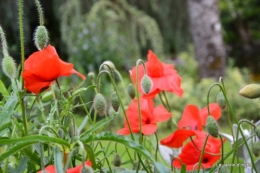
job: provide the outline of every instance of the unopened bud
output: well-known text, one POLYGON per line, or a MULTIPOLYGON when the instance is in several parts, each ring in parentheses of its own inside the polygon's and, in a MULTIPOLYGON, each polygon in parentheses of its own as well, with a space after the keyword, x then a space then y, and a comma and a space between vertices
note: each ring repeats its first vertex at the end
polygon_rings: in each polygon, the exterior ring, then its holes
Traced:
POLYGON ((239 94, 245 97, 250 99, 254 99, 260 97, 260 85, 258 84, 251 84, 247 85, 239 91, 239 94))
POLYGON ((130 83, 127 87, 127 92, 131 99, 134 99, 135 97, 135 91, 134 87, 132 83, 130 83))
POLYGON ((110 100, 111 102, 111 104, 113 108, 116 112, 119 110, 120 104, 119 100, 117 96, 116 92, 112 92, 110 100))
POLYGON ((214 137, 217 138, 219 135, 219 128, 218 124, 214 118, 210 115, 207 117, 206 126, 206 128, 209 134, 214 137))
POLYGON ((152 88, 153 83, 152 82, 152 81, 149 76, 145 74, 141 80, 141 87, 142 89, 145 94, 149 94, 152 88))
POLYGON ((226 101, 223 93, 222 91, 218 93, 216 100, 218 104, 221 108, 221 109, 225 109, 226 105, 226 101))
POLYGON ((114 63, 110 61, 104 61, 103 64, 104 65, 104 69, 109 70, 109 68, 112 70, 115 70, 116 69, 114 63), (109 68, 108 67, 109 67, 109 68))
POLYGON ((256 131, 256 135, 260 140, 260 126, 257 126, 256 131))
POLYGON ((34 37, 34 41, 35 45, 36 46, 38 50, 43 50, 47 45, 49 40, 48 33, 48 32, 45 26, 38 26, 35 31, 34 37))
POLYGON ((106 110, 106 101, 103 95, 99 93, 97 94, 96 95, 94 99, 94 103, 93 105, 96 112, 101 116, 103 116, 105 114, 106 110))
POLYGON ((16 65, 12 57, 8 56, 7 56, 3 58, 2 61, 2 68, 5 75, 11 79, 12 79, 16 78, 17 70, 16 65))
POLYGON ((90 167, 86 165, 82 167, 80 173, 94 173, 93 169, 90 167))
POLYGON ((256 156, 254 157, 258 157, 260 154, 260 142, 255 142, 257 143, 253 143, 253 154, 256 156))
POLYGON ((88 76, 92 81, 95 77, 95 76, 94 72, 90 72, 89 71, 88 76))
POLYGON ((121 163, 121 158, 119 154, 117 153, 114 155, 113 164, 115 167, 120 167, 121 163))

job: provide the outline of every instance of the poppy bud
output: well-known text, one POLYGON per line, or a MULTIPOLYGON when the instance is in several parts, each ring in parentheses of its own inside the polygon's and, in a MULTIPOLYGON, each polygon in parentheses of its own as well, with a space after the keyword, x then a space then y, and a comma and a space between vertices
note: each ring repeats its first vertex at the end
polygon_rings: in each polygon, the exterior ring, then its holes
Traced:
POLYGON ((127 87, 127 92, 131 99, 134 99, 135 97, 135 91, 134 87, 132 83, 130 83, 127 87))
POLYGON ((49 40, 48 33, 48 32, 45 26, 38 26, 35 31, 34 37, 34 41, 35 45, 36 46, 38 50, 43 50, 47 45, 49 40))
POLYGON ((260 85, 256 84, 251 84, 247 85, 239 91, 239 94, 245 97, 250 99, 254 99, 260 97, 260 85))
POLYGON ((218 93, 216 100, 218 104, 221 108, 221 109, 225 109, 226 105, 226 101, 223 93, 222 91, 218 93))
POLYGON ((93 105, 96 112, 101 116, 103 116, 105 113, 107 105, 106 107, 106 101, 103 95, 99 93, 97 94, 96 95, 94 99, 94 103, 93 105))
POLYGON ((152 81, 149 76, 145 74, 142 79, 141 82, 141 87, 143 91, 145 94, 149 94, 152 88, 153 83, 152 82, 152 81))
POLYGON ((90 167, 86 165, 87 166, 84 166, 81 168, 80 173, 94 173, 93 169, 90 167))
POLYGON ((12 79, 16 78, 17 70, 16 65, 12 57, 8 56, 5 56, 2 60, 2 68, 5 75, 11 79, 12 79))
POLYGON ((117 152, 114 156, 113 161, 113 165, 117 167, 120 167, 121 163, 121 158, 119 154, 117 152))
POLYGON ((115 70, 116 69, 114 63, 110 61, 105 61, 103 63, 104 64, 104 69, 109 70, 109 68, 112 70, 115 70), (107 67, 107 66, 109 66, 107 67), (108 68, 108 67, 110 67, 108 68))
POLYGON ((256 135, 260 140, 260 126, 257 126, 256 131, 256 135))
POLYGON ((228 167, 224 166, 220 167, 220 168, 218 172, 219 173, 230 173, 230 171, 228 167))
POLYGON ((95 76, 94 72, 90 72, 89 71, 88 76, 92 81, 95 77, 95 76))
POLYGON ((260 154, 260 142, 256 142, 258 143, 253 143, 253 154, 256 156, 254 157, 258 157, 260 154))
POLYGON ((110 100, 111 102, 111 104, 113 108, 116 112, 119 110, 120 104, 119 100, 117 96, 116 92, 112 92, 110 100))
POLYGON ((217 138, 219 135, 219 128, 218 124, 214 118, 210 115, 207 117, 206 126, 206 128, 209 134, 214 137, 217 138))

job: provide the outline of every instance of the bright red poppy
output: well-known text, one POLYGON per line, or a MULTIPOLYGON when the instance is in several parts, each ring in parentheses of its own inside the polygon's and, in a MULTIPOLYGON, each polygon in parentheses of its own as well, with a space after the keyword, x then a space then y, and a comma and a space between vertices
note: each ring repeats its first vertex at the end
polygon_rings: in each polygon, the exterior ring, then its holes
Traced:
POLYGON ((29 91, 34 93, 37 94, 42 90, 47 88, 58 78, 62 76, 69 76, 73 74, 75 74, 82 78, 84 80, 85 80, 85 76, 81 74, 74 69, 73 68, 73 64, 62 61, 59 57, 54 47, 50 45, 49 45, 44 49, 36 52, 29 56, 29 58, 25 60, 24 66, 24 70, 22 74, 22 75, 24 79, 25 88, 29 91))
MULTIPOLYGON (((220 156, 221 155, 212 155, 208 153, 220 154, 221 152, 221 140, 210 136, 209 137, 206 144, 205 150, 206 154, 205 152, 202 159, 202 164, 204 168, 205 169, 210 168, 219 160, 220 156)), ((178 157, 182 162, 182 163, 186 165, 186 170, 188 171, 192 171, 194 167, 195 164, 199 162, 201 152, 196 148, 192 142, 193 141, 189 141, 182 149, 181 152, 178 157)), ((193 140, 197 147, 201 150, 202 150, 206 137, 207 133, 206 135, 205 131, 203 136, 194 138, 193 140)), ((177 168, 181 168, 181 163, 178 159, 174 159, 172 165, 177 168)), ((202 169, 202 165, 200 168, 202 169)))
MULTIPOLYGON (((66 173, 80 173, 83 166, 81 163, 80 165, 76 166, 77 167, 67 169, 66 173)), ((45 170, 46 171, 48 172, 46 173, 56 173, 56 169, 55 169, 54 165, 50 165, 46 167, 45 170)), ((90 167, 92 167, 92 165, 91 160, 90 162, 89 160, 85 162, 86 165, 90 167)), ((43 173, 42 169, 41 171, 36 172, 38 173, 43 173)))
MULTIPOLYGON (((200 110, 197 106, 193 105, 187 105, 183 113, 182 117, 178 124, 178 129, 173 133, 164 139, 160 141, 162 145, 164 145, 175 148, 179 148, 179 147, 183 146, 183 142, 187 140, 190 136, 195 136, 199 137, 204 136, 204 132, 202 131, 202 127, 206 125, 206 121, 208 114, 207 107, 204 108, 200 110)), ((210 111, 210 115, 212 115, 217 121, 221 116, 221 109, 218 105, 217 103, 213 103, 209 104, 210 111)))
MULTIPOLYGON (((152 99, 148 99, 140 97, 140 105, 142 120, 142 133, 146 135, 150 135, 154 133, 157 129, 157 122, 162 122, 166 121, 171 117, 171 113, 170 113, 161 105, 154 108, 154 103, 152 99)), ((129 106, 126 112, 127 116, 128 117, 132 132, 136 133, 140 132, 139 120, 138 113, 138 100, 136 99, 135 98, 129 106)), ((123 135, 131 134, 130 133, 126 120, 124 122, 124 128, 120 129, 117 133, 123 135)))
MULTIPOLYGON (((149 51, 147 56, 149 61, 145 63, 146 68, 147 70, 147 74, 151 79, 153 83, 152 88, 149 94, 146 95, 142 90, 140 85, 139 86, 139 92, 144 94, 146 98, 147 97, 153 98, 157 94, 162 91, 165 91, 172 92, 181 97, 183 93, 183 89, 181 87, 181 77, 180 77, 175 69, 173 64, 166 64, 161 62, 154 53, 150 50, 149 51)), ((138 68, 138 79, 139 85, 141 82, 141 80, 144 75, 144 70, 143 65, 139 65, 138 68)), ((134 67, 130 72, 130 76, 134 84, 136 84, 136 67, 134 67)))

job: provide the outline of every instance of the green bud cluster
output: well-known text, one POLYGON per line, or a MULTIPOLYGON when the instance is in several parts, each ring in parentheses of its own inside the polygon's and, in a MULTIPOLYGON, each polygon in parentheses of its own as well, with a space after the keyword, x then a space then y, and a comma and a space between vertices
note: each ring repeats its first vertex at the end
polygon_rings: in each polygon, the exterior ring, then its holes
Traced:
POLYGON ((34 37, 34 41, 35 45, 36 46, 38 50, 43 50, 47 45, 49 41, 48 31, 47 30, 45 26, 38 26, 35 31, 34 37))
POLYGON ((93 105, 96 112, 101 116, 103 116, 106 112, 107 104, 105 99, 103 95, 99 93, 97 94, 95 95, 97 96, 95 96, 93 105))
POLYGON ((135 97, 135 91, 134 86, 131 82, 127 87, 127 92, 131 99, 134 99, 135 97))
POLYGON ((258 84, 250 84, 248 85, 247 85, 240 90, 239 93, 241 95, 247 98, 252 99, 259 98, 260 96, 260 85, 258 84))
POLYGON ((206 126, 206 128, 209 134, 214 137, 217 138, 219 135, 219 128, 218 124, 214 118, 210 115, 207 117, 206 126))
POLYGON ((115 91, 113 92, 112 92, 110 100, 111 102, 111 104, 113 108, 116 112, 118 112, 120 105, 120 104, 119 100, 115 91))
POLYGON ((142 89, 145 94, 149 94, 152 88, 153 83, 152 82, 152 81, 149 76, 145 74, 141 80, 141 87, 142 89))
POLYGON ((223 93, 222 91, 218 93, 216 100, 218 104, 221 108, 221 109, 225 109, 226 105, 226 101, 223 93))
POLYGON ((15 62, 13 58, 9 56, 5 56, 2 60, 2 69, 5 75, 11 79, 12 79, 16 78, 17 70, 15 62))

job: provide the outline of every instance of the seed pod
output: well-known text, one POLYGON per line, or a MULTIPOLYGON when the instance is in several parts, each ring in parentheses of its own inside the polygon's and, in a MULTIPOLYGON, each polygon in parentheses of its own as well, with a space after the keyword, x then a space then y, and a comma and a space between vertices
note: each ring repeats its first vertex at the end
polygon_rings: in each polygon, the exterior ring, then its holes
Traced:
POLYGON ((15 62, 12 57, 8 56, 7 56, 3 58, 2 61, 2 69, 5 75, 11 79, 12 79, 16 78, 17 70, 15 62))
POLYGON ((225 109, 226 105, 226 101, 223 93, 222 91, 218 93, 216 100, 218 104, 221 108, 221 109, 225 109))
POLYGON ((210 115, 207 117, 206 126, 206 128, 209 134, 214 137, 217 138, 219 135, 219 128, 218 124, 214 118, 210 115))
POLYGON ((131 99, 134 99, 135 97, 135 91, 134 87, 132 83, 130 83, 127 87, 127 92, 131 99))
POLYGON ((260 97, 260 85, 258 84, 251 84, 247 85, 239 91, 239 94, 245 97, 250 99, 254 99, 260 97))
POLYGON ((106 101, 103 95, 99 93, 97 94, 96 95, 94 99, 94 103, 93 105, 96 112, 101 116, 103 116, 105 114, 107 105, 106 101))
POLYGON ((141 80, 141 87, 142 89, 145 94, 149 94, 152 88, 153 83, 152 82, 152 81, 149 76, 145 74, 141 80))
POLYGON ((35 31, 34 37, 34 41, 35 45, 36 46, 38 50, 43 50, 47 45, 49 40, 48 33, 48 32, 45 26, 38 26, 35 31))
POLYGON ((113 161, 113 165, 117 167, 121 167, 120 166, 122 162, 121 163, 121 158, 119 154, 117 152, 114 156, 113 161))
POLYGON ((111 102, 111 104, 113 108, 116 112, 119 110, 120 104, 119 100, 117 96, 116 92, 112 92, 110 100, 111 102))

